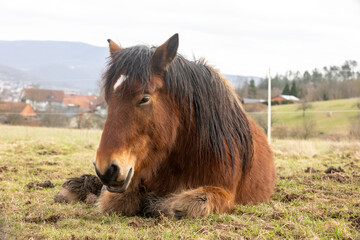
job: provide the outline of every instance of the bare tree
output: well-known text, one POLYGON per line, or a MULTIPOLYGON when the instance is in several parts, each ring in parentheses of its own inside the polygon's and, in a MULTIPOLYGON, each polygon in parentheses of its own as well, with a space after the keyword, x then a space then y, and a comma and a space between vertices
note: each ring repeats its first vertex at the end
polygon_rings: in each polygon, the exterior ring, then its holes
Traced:
MULTIPOLYGON (((352 123, 351 127, 350 128, 350 136, 351 136, 357 139, 360 139, 360 114, 358 114, 358 117, 356 121, 352 123)), ((355 105, 360 111, 360 100, 358 100, 355 104, 355 105)))
MULTIPOLYGON (((253 118, 258 125, 263 128, 265 133, 267 133, 268 129, 268 121, 266 112, 263 113, 265 114, 258 114, 253 116, 253 118)), ((271 127, 277 123, 278 122, 278 118, 273 114, 271 116, 271 127)))
POLYGON ((41 126, 52 127, 67 127, 68 125, 69 120, 68 119, 65 115, 58 113, 60 114, 52 114, 48 112, 44 114, 44 115, 41 122, 41 126))
POLYGON ((298 110, 302 110, 303 112, 303 118, 305 118, 305 114, 306 110, 313 108, 312 104, 310 103, 305 99, 301 101, 297 109, 298 110))
POLYGON ((359 99, 355 105, 360 111, 360 101, 359 99))
POLYGON ((24 117, 19 114, 10 114, 8 117, 8 118, 6 122, 7 123, 11 125, 22 125, 26 122, 25 121, 24 117))
POLYGON ((316 128, 316 123, 315 119, 311 118, 303 118, 302 129, 300 137, 303 139, 309 139, 311 137, 316 136, 317 133, 316 128))

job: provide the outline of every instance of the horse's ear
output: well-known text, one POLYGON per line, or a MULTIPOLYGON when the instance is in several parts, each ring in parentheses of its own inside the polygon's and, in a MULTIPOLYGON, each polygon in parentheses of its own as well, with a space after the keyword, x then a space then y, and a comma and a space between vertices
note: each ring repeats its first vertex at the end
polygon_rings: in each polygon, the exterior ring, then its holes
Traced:
POLYGON ((161 46, 157 47, 151 61, 153 70, 155 73, 160 74, 169 66, 175 57, 176 56, 179 43, 179 39, 178 34, 175 34, 164 43, 161 46))
POLYGON ((109 44, 110 55, 112 55, 116 52, 122 50, 123 48, 114 42, 110 39, 107 40, 109 44))

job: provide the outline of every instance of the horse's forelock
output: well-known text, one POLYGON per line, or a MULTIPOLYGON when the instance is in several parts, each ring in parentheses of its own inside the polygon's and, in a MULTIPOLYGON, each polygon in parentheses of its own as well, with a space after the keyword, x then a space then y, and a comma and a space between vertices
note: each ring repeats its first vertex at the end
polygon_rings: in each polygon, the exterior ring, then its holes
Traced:
POLYGON ((109 96, 110 92, 113 90, 112 87, 117 79, 122 75, 126 75, 126 80, 124 84, 131 88, 132 84, 134 84, 136 80, 140 80, 144 88, 149 82, 151 78, 151 66, 150 64, 151 58, 154 52, 154 48, 150 48, 146 46, 139 45, 134 47, 122 49, 122 50, 115 53, 108 60, 107 69, 103 76, 103 90, 105 97, 109 96))

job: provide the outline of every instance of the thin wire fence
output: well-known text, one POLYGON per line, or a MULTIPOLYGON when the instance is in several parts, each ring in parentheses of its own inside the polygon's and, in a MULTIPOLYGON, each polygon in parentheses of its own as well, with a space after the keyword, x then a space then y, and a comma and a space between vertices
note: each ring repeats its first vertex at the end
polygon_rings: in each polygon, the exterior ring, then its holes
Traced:
MULTIPOLYGON (((313 111, 307 110, 306 113, 350 113, 348 112, 360 113, 360 110, 323 110, 313 111)), ((270 113, 275 114, 283 114, 292 113, 296 114, 301 113, 300 109, 299 111, 273 111, 270 113)), ((253 112, 247 112, 250 114, 267 114, 267 112, 261 111, 257 111, 253 112)))
MULTIPOLYGON (((83 114, 88 114, 102 116, 103 114, 96 113, 92 112, 74 113, 58 112, 44 112, 46 113, 39 112, 41 113, 36 113, 36 115, 59 115, 70 116, 74 115, 75 116, 83 114)), ((1 113, 0 111, 0 116, 13 115, 19 115, 26 116, 26 115, 29 117, 33 114, 23 114, 16 112, 9 112, 1 113)), ((106 115, 103 116, 106 118, 106 115)))
MULTIPOLYGON (((360 139, 360 110, 332 110, 326 109, 328 110, 284 111, 272 111, 271 120, 271 134, 276 138, 320 138, 338 139, 353 138, 360 139)), ((267 112, 256 111, 247 113, 267 132, 268 128, 267 123, 267 112)))

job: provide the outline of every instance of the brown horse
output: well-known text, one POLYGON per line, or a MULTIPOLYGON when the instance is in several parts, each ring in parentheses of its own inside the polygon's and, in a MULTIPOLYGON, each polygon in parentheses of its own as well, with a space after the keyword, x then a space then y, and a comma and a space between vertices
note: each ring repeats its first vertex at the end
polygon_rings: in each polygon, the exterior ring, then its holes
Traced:
POLYGON ((178 34, 176 34, 159 47, 139 46, 124 48, 109 40, 111 58, 103 79, 104 83, 103 88, 108 107, 108 114, 94 163, 96 172, 106 189, 102 191, 98 201, 99 210, 105 213, 114 212, 129 216, 143 212, 153 215, 162 214, 172 217, 194 216, 192 217, 206 216, 215 211, 220 213, 232 210, 236 204, 256 203, 269 200, 273 192, 275 180, 275 173, 272 153, 264 133, 244 111, 238 98, 227 81, 215 70, 201 61, 189 61, 177 53, 178 45, 178 34))

